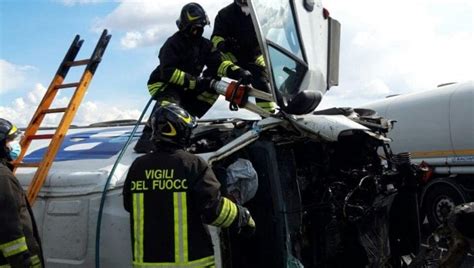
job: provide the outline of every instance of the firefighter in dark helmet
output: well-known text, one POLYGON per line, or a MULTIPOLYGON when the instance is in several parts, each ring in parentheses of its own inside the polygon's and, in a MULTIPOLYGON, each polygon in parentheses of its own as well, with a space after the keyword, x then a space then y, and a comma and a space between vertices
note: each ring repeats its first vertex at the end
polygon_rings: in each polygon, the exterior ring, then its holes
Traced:
MULTIPOLYGON (((176 23, 179 30, 166 40, 159 52, 160 64, 152 72, 147 83, 149 92, 157 101, 154 110, 164 101, 178 104, 194 116, 201 117, 208 111, 218 98, 216 92, 210 88, 211 78, 228 77, 238 80, 242 79, 242 84, 249 84, 251 77, 251 73, 241 68, 230 61, 222 61, 219 52, 214 49, 210 41, 202 36, 205 26, 210 24, 208 17, 204 9, 198 3, 189 3, 182 8, 180 16, 176 23), (201 75, 204 67, 208 67, 202 77, 201 75)), ((135 150, 140 153, 149 151, 149 140, 151 129, 148 123, 144 130, 141 138, 137 143, 135 150)))
MULTIPOLYGON (((269 77, 267 72, 263 55, 257 39, 256 34, 250 14, 250 11, 247 0, 233 0, 235 1, 219 11, 215 19, 214 27, 211 39, 214 47, 218 49, 221 53, 222 59, 230 61, 248 70, 252 73, 251 83, 253 87, 270 93, 269 82, 269 77)), ((256 99, 256 104, 260 107, 272 113, 275 111, 276 105, 274 102, 269 102, 264 100, 256 99)))
POLYGON ((164 104, 156 109, 151 117, 152 133, 152 141, 156 143, 160 150, 146 154, 137 158, 132 164, 126 178, 123 189, 124 207, 130 214, 133 255, 133 267, 153 266, 160 267, 215 267, 213 248, 211 238, 204 224, 225 228, 229 227, 241 233, 250 234, 255 231, 255 224, 248 210, 243 207, 220 195, 220 185, 212 170, 203 159, 186 151, 192 131, 196 124, 195 118, 182 108, 175 104, 164 104))
POLYGON ((44 266, 41 253, 40 242, 33 214, 23 189, 19 182, 12 172, 13 166, 9 163, 14 160, 20 155, 21 149, 19 142, 21 133, 15 126, 5 119, 0 118, 0 267, 11 267, 15 268, 20 267, 33 267, 38 268, 44 266))

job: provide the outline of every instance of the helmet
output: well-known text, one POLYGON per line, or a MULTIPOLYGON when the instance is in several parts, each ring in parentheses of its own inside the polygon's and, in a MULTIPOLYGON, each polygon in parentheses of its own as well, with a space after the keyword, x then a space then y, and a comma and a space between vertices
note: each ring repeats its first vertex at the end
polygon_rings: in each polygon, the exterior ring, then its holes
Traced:
POLYGON ((172 143, 184 147, 188 146, 192 131, 192 129, 197 126, 196 119, 192 116, 184 109, 173 103, 169 103, 161 106, 153 113, 151 118, 152 132, 151 140, 156 142, 157 141, 172 143))
POLYGON ((209 19, 205 11, 202 6, 196 3, 189 3, 182 7, 180 16, 176 22, 179 30, 191 36, 196 36, 201 37, 205 26, 210 24, 209 19))
POLYGON ((18 128, 7 120, 0 118, 0 158, 7 158, 9 161, 12 160, 10 156, 10 149, 7 145, 7 141, 12 141, 20 137, 21 137, 21 131, 18 130, 18 128))
POLYGON ((21 135, 21 133, 16 126, 15 126, 7 120, 0 118, 0 142, 2 142, 5 140, 13 140, 19 136, 21 135))

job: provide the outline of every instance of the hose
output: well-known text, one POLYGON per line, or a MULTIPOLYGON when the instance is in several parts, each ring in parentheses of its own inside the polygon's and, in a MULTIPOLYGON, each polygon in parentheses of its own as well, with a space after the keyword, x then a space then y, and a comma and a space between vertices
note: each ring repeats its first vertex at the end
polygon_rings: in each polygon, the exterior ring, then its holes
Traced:
POLYGON ((115 171, 115 170, 124 154, 132 139, 138 127, 142 120, 150 105, 154 98, 150 98, 143 111, 136 123, 131 133, 126 142, 122 148, 119 155, 112 168, 104 186, 102 193, 99 210, 98 214, 96 230, 95 249, 95 267, 100 268, 100 236, 102 215, 106 197, 107 189, 109 185, 111 179, 115 171))

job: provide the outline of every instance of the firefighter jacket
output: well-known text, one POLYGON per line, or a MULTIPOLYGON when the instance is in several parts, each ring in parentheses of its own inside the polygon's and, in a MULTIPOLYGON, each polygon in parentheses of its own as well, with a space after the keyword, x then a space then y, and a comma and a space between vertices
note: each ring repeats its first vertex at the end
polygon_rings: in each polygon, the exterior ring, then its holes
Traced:
POLYGON ((42 267, 42 257, 39 238, 33 214, 30 207, 23 189, 18 181, 13 174, 11 169, 11 165, 7 163, 6 159, 0 159, 0 267, 42 267))
POLYGON ((218 95, 211 89, 202 90, 197 88, 198 78, 206 65, 206 73, 207 76, 216 77, 222 77, 226 76, 231 78, 238 79, 241 71, 238 66, 229 61, 222 61, 219 53, 213 47, 211 42, 202 36, 197 39, 191 39, 181 32, 179 30, 165 42, 160 50, 159 55, 160 64, 154 70, 151 74, 147 83, 149 92, 154 98, 160 102, 164 100, 178 104, 195 116, 200 117, 205 114, 218 98, 218 95))
POLYGON ((225 57, 242 66, 248 63, 256 63, 260 65, 264 65, 262 54, 256 35, 250 14, 247 16, 242 12, 237 4, 232 3, 219 11, 215 19, 214 27, 212 35, 212 39, 213 45, 224 53, 225 57), (238 27, 235 26, 237 22, 238 27))
POLYGON ((130 214, 133 255, 133 267, 214 267, 215 263, 212 242, 204 223, 220 227, 229 227, 238 218, 239 208, 230 200, 221 196, 219 191, 220 185, 211 169, 203 159, 181 149, 165 148, 160 145, 160 150, 137 158, 132 164, 126 178, 123 189, 124 207, 130 214))
MULTIPOLYGON (((246 16, 237 4, 232 3, 219 11, 215 19, 214 27, 211 39, 214 47, 220 51, 222 59, 234 62, 252 73, 253 78, 251 84, 258 89, 270 93, 270 89, 268 85, 269 80, 265 65, 265 61, 258 42, 252 20, 250 15, 246 16)), ((262 100, 256 98, 256 104, 260 107, 268 111, 273 113, 276 107, 275 103, 262 100)))

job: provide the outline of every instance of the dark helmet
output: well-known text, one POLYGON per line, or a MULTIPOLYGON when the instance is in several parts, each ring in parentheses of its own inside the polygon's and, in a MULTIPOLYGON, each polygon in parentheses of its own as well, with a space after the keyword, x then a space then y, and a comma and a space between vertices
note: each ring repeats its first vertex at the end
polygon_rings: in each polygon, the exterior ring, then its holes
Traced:
POLYGON ((196 3, 189 3, 182 7, 181 13, 179 18, 176 22, 179 30, 187 34, 189 34, 201 36, 203 32, 203 28, 210 23, 209 19, 205 11, 202 6, 196 3))
POLYGON ((186 110, 175 104, 169 103, 170 104, 165 104, 160 107, 153 113, 151 118, 152 132, 151 140, 156 142, 158 141, 172 143, 184 147, 188 146, 193 128, 197 125, 195 118, 189 114, 186 110))
POLYGON ((21 135, 21 131, 18 130, 18 128, 7 120, 0 118, 0 158, 8 158, 9 149, 6 145, 6 141, 10 141, 15 139, 21 135))
POLYGON ((7 120, 0 118, 0 142, 2 142, 5 140, 13 140, 21 134, 17 127, 7 120))

